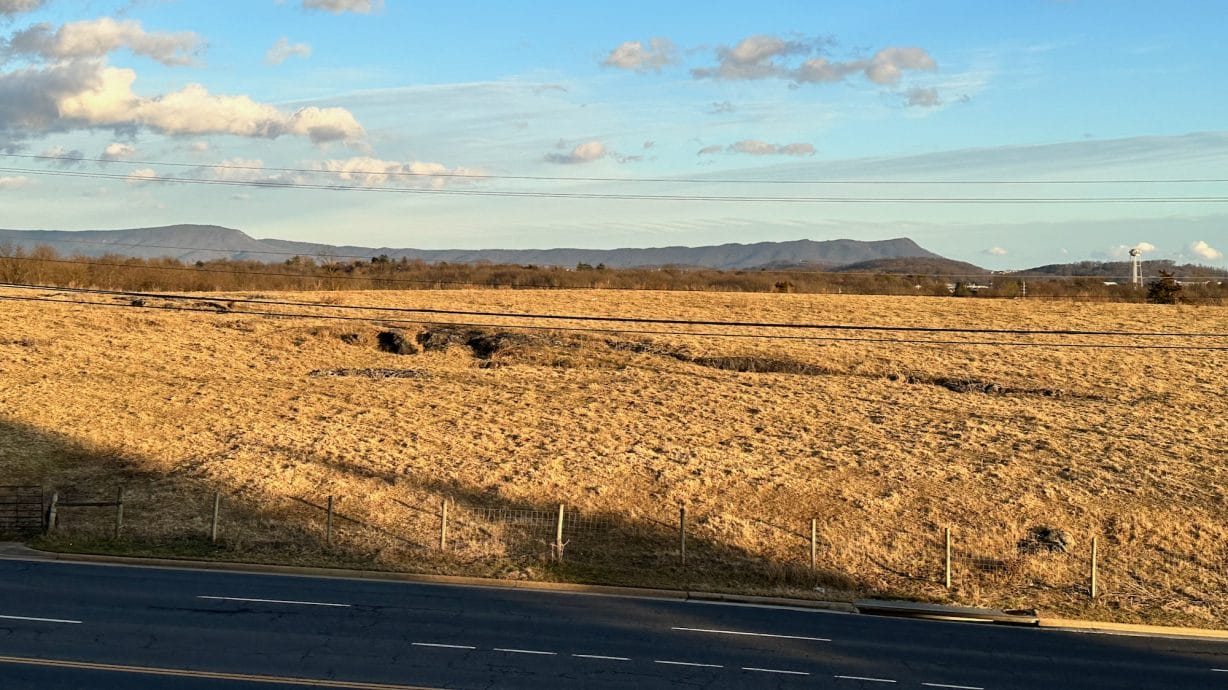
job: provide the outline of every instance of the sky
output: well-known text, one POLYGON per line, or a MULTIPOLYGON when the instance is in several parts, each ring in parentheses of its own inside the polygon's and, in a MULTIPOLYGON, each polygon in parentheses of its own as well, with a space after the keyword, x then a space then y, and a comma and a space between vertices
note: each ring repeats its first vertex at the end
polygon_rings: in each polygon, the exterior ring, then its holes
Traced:
POLYGON ((1150 257, 1228 266, 1228 89, 1223 89, 1228 7, 1220 2, 1115 0, 780 2, 568 2, 372 0, 0 0, 0 227, 15 229, 102 229, 200 222, 238 228, 253 236, 352 245, 428 248, 635 247, 797 240, 911 238, 932 251, 996 270, 1079 260, 1119 259, 1137 245, 1150 257))

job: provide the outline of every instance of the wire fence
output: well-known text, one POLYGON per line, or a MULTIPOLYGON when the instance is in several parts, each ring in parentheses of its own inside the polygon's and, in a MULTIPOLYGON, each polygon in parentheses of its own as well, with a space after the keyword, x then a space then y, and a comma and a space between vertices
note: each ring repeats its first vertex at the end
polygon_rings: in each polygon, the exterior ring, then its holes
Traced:
POLYGON ((44 491, 42 525, 51 543, 87 551, 126 543, 128 552, 325 564, 516 578, 559 579, 616 584, 786 592, 831 598, 899 596, 1010 608, 1068 608, 1096 604, 1123 611, 1151 612, 1213 622, 1228 614, 1228 543, 1208 533, 1195 550, 1175 548, 1176 536, 1155 532, 1124 539, 1118 535, 1042 527, 1020 528, 1005 524, 954 525, 924 524, 912 529, 891 529, 867 515, 817 518, 797 523, 709 510, 662 507, 628 515, 579 510, 566 504, 490 504, 475 496, 360 497, 319 494, 290 496, 188 492, 167 483, 149 482, 94 496, 70 490, 44 491))

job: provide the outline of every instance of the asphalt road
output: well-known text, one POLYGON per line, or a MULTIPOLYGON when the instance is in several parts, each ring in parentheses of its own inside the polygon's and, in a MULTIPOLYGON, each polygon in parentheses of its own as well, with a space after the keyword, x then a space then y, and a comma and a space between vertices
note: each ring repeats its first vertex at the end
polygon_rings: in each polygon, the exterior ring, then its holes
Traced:
POLYGON ((327 687, 532 688, 930 688, 1002 690, 1013 688, 1228 688, 1228 642, 1104 635, 976 624, 908 620, 801 610, 582 594, 37 561, 0 560, 0 688, 209 688, 327 687))

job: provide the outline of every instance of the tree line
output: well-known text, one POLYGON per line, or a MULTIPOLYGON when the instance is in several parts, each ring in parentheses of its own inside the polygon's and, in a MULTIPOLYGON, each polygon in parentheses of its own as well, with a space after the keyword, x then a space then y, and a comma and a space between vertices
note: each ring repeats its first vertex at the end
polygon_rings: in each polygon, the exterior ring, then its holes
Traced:
MULTIPOLYGON (((172 257, 147 259, 114 254, 92 257, 62 255, 49 245, 27 249, 10 244, 0 244, 0 282, 153 292, 314 291, 404 289, 590 289, 945 296, 968 298, 1027 298, 1141 302, 1147 300, 1148 291, 1094 277, 1046 277, 1005 274, 962 279, 933 275, 898 273, 843 273, 820 270, 749 270, 612 268, 584 264, 568 267, 481 263, 467 264, 390 258, 386 255, 342 261, 327 257, 294 256, 277 263, 226 259, 186 262, 172 257)), ((1228 279, 1210 277, 1187 281, 1164 293, 1167 300, 1228 305, 1228 279)))

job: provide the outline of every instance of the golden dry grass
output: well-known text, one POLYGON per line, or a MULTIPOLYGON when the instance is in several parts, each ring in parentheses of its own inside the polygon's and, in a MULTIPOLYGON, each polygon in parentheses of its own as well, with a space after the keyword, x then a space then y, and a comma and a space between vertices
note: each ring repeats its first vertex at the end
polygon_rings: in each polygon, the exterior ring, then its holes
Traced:
MULTIPOLYGON (((1210 623, 1228 611, 1228 529, 1224 526, 1228 352, 1027 348, 534 331, 483 361, 462 345, 405 357, 376 350, 377 321, 324 321, 233 313, 223 315, 0 301, 0 476, 96 494, 140 477, 131 529, 150 533, 204 529, 208 490, 218 488, 240 501, 244 524, 228 526, 230 555, 258 557, 261 538, 303 559, 319 512, 295 502, 339 495, 341 511, 387 533, 343 523, 343 542, 368 545, 379 567, 630 582, 800 591, 821 584, 827 597, 880 593, 943 599, 941 529, 955 529, 956 600, 979 604, 1026 605, 1119 618, 1210 623), (543 567, 550 527, 515 541, 476 514, 482 508, 552 511, 560 502, 602 521, 594 531, 568 535, 568 568, 543 567), (704 357, 781 358, 809 365, 806 373, 740 373, 703 365, 704 357), (1025 555, 1016 546, 1034 525, 1064 529, 1075 543, 1066 555, 1025 555), (456 499, 453 554, 433 554, 439 500, 456 499), (684 504, 693 530, 692 565, 679 569, 671 531, 684 504), (1102 601, 1086 603, 1087 552, 1091 536, 1100 536, 1102 601), (411 368, 416 377, 310 376, 313 370, 411 368), (944 378, 998 384, 998 392, 957 392, 936 384, 944 378), (810 518, 818 518, 820 575, 808 575, 810 518)), ((1186 344, 1228 345, 1228 308, 846 296, 639 292, 476 290, 340 293, 340 302, 355 305, 732 320, 1092 330, 1211 331, 1226 337, 1186 344)), ((305 301, 338 295, 294 293, 275 297, 305 301)), ((1004 340, 1008 337, 948 335, 949 340, 1004 340)))

